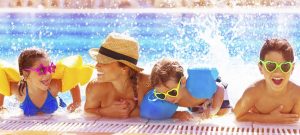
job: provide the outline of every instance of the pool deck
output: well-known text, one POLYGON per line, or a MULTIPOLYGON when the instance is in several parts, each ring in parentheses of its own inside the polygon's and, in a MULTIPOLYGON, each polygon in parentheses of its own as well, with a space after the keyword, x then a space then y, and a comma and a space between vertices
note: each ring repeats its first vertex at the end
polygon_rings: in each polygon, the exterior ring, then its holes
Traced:
POLYGON ((46 115, 30 117, 25 117, 21 116, 1 118, 0 121, 0 133, 3 134, 64 134, 213 134, 211 135, 218 134, 270 134, 274 135, 289 134, 300 135, 300 123, 290 124, 266 124, 247 122, 236 122, 232 114, 222 117, 217 117, 205 120, 197 119, 190 121, 184 122, 177 120, 150 120, 138 118, 122 119, 114 119, 90 117, 82 117, 82 115, 54 114, 56 115, 46 115))
POLYGON ((254 14, 271 13, 269 14, 276 13, 291 13, 300 14, 300 7, 294 6, 292 7, 237 7, 231 8, 232 7, 217 8, 213 7, 191 8, 154 8, 132 9, 67 9, 47 8, 49 9, 43 8, 0 8, 0 13, 53 13, 155 13, 159 14, 178 13, 215 13, 236 14, 254 14))

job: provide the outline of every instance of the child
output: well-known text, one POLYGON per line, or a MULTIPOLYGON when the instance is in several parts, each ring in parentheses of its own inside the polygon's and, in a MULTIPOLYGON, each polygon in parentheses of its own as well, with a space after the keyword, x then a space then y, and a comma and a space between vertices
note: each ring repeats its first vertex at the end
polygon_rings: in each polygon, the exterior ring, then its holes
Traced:
MULTIPOLYGON (((10 93, 16 96, 21 103, 20 108, 24 111, 24 115, 29 116, 33 116, 39 113, 43 113, 50 114, 54 112, 58 109, 58 104, 56 99, 58 92, 61 92, 63 87, 66 85, 62 83, 62 79, 52 79, 51 74, 55 72, 56 66, 50 61, 46 52, 40 49, 30 48, 32 49, 27 49, 22 52, 21 53, 18 59, 19 68, 19 72, 22 78, 19 84, 16 82, 10 82, 10 93)), ((68 110, 73 111, 80 106, 81 101, 79 87, 74 85, 71 91, 73 103, 69 105, 68 110)), ((65 104, 62 101, 60 104, 61 105, 65 104)))
POLYGON ((268 39, 264 44, 261 49, 260 54, 260 61, 258 64, 259 69, 262 75, 264 75, 264 79, 258 81, 246 89, 243 95, 239 100, 234 108, 234 112, 238 121, 247 121, 267 123, 293 123, 299 121, 300 109, 300 87, 294 83, 289 80, 291 74, 294 68, 294 57, 293 50, 291 46, 286 39, 268 39))
MULTIPOLYGON (((189 107, 195 107, 199 105, 199 104, 203 104, 206 100, 207 99, 198 99, 193 97, 189 92, 185 86, 186 84, 186 79, 184 76, 183 72, 183 68, 178 62, 173 60, 163 59, 155 64, 152 70, 151 77, 151 83, 154 88, 155 88, 154 93, 155 96, 159 99, 168 101, 172 103, 176 103, 180 106, 189 107)), ((222 85, 218 84, 217 85, 217 89, 212 99, 212 105, 211 109, 207 109, 206 112, 208 116, 218 114, 218 112, 223 111, 221 107, 223 101, 224 93, 224 89, 222 85)), ((180 117, 180 114, 176 113, 174 115, 175 119, 176 118, 180 117)), ((227 109, 229 108, 225 108, 223 109, 227 109)))

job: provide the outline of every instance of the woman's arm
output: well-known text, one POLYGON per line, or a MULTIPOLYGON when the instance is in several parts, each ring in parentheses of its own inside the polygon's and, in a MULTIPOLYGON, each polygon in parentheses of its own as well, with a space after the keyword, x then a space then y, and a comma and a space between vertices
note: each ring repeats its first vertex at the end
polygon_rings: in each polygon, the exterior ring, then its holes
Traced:
POLYGON ((129 116, 130 110, 125 100, 123 101, 116 101, 112 99, 115 99, 114 94, 111 94, 112 92, 110 88, 111 87, 106 87, 106 85, 102 83, 98 83, 94 81, 92 81, 87 85, 86 92, 86 100, 84 108, 85 112, 95 114, 99 116, 105 117, 120 118, 128 118, 129 116), (111 104, 106 106, 103 106, 102 103, 103 101, 107 101, 109 100, 113 100, 111 104))

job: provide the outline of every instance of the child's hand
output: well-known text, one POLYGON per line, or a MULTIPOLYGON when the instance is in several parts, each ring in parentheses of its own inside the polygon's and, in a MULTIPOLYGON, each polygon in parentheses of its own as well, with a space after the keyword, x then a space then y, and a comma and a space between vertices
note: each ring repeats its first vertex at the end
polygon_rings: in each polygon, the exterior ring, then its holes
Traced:
POLYGON ((73 112, 78 108, 80 107, 81 103, 82 102, 75 102, 71 103, 69 106, 68 104, 67 110, 71 112, 73 112))
POLYGON ((0 107, 0 112, 7 110, 6 109, 5 107, 1 106, 0 107))
POLYGON ((193 119, 193 117, 189 112, 185 111, 176 111, 174 115, 173 114, 173 118, 178 119, 182 121, 188 121, 192 119, 193 119))
POLYGON ((269 121, 271 121, 275 123, 296 123, 299 119, 299 118, 298 114, 290 114, 292 113, 287 114, 281 113, 282 109, 283 109, 283 105, 280 105, 280 106, 274 109, 270 114, 269 121))
POLYGON ((203 111, 205 112, 202 113, 202 117, 203 119, 207 119, 211 118, 211 116, 210 112, 211 112, 209 108, 203 111))

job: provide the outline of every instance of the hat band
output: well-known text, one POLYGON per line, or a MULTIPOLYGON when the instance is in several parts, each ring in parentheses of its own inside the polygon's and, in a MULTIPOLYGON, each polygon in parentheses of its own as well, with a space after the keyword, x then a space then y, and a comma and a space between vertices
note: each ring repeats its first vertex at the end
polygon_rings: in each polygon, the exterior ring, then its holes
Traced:
POLYGON ((99 50, 99 53, 108 57, 118 60, 123 60, 127 61, 136 65, 137 64, 137 60, 131 57, 121 54, 105 48, 103 47, 102 46, 99 50))

